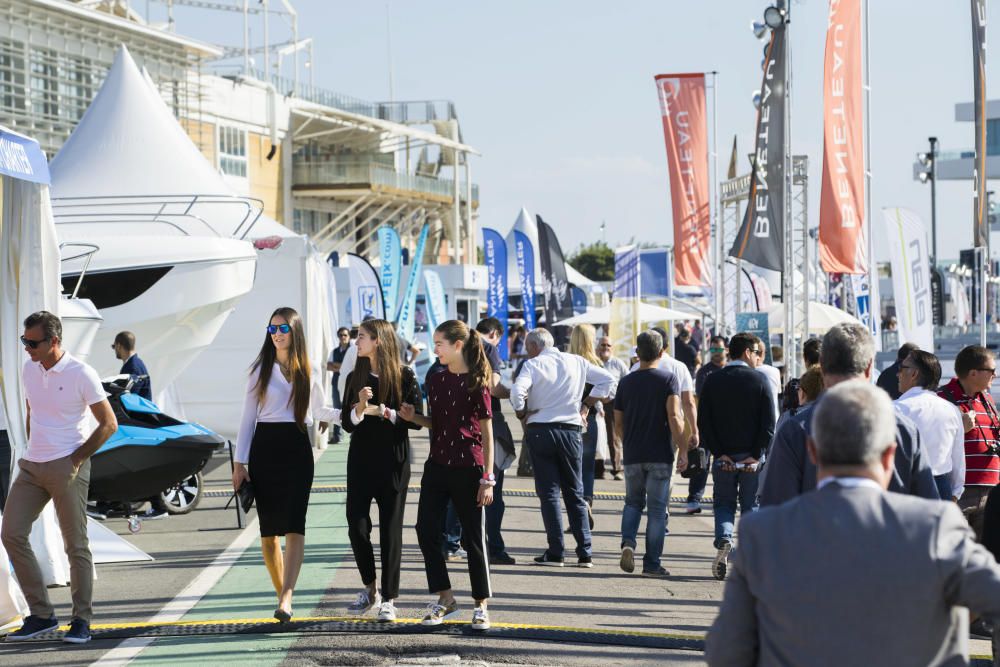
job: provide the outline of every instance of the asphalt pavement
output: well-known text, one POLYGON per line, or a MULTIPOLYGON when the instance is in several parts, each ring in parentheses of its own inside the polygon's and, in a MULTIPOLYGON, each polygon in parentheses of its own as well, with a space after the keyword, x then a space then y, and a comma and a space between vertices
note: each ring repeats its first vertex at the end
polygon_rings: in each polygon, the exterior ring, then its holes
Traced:
MULTIPOLYGON (((710 506, 699 515, 687 516, 681 503, 672 503, 663 564, 672 575, 660 581, 622 572, 618 565, 623 481, 597 480, 596 492, 616 495, 594 500, 593 569, 575 568, 572 535, 567 537, 567 568, 538 567, 530 561, 545 549, 545 536, 531 478, 508 476, 504 537, 517 565, 492 567, 493 598, 488 603, 494 630, 476 634, 466 628, 473 609, 465 561, 449 562, 452 582, 460 605, 459 621, 437 632, 426 632, 415 623, 434 596, 429 595, 415 532, 418 491, 410 490, 405 518, 401 592, 397 605, 402 620, 387 632, 373 623, 346 625, 341 620, 361 585, 348 540, 344 515, 346 444, 330 445, 318 458, 306 536, 306 558, 294 601, 295 619, 309 619, 282 633, 276 624, 234 623, 269 618, 277 602, 261 560, 256 523, 237 529, 235 512, 224 509, 229 475, 228 455, 218 455, 205 471, 209 495, 192 514, 145 522, 140 533, 131 535, 124 520, 110 518, 105 525, 156 559, 151 562, 99 565, 95 591, 95 628, 104 630, 153 621, 159 630, 118 630, 117 638, 102 638, 77 648, 54 641, 0 645, 0 664, 12 667, 43 665, 292 665, 501 664, 510 665, 704 665, 699 643, 716 614, 724 585, 711 576, 713 522, 710 506), (175 636, 122 637, 157 633, 175 636)), ((50 591, 61 619, 69 621, 69 590, 61 587, 50 591)), ((425 430, 414 437, 414 461, 424 461, 428 445, 425 430)), ((677 476, 672 496, 686 495, 686 481, 677 476)), ((989 655, 989 643, 973 641, 972 653, 989 655)), ((419 485, 421 465, 414 463, 411 485, 419 485)), ((377 512, 373 509, 374 536, 377 550, 377 512)))

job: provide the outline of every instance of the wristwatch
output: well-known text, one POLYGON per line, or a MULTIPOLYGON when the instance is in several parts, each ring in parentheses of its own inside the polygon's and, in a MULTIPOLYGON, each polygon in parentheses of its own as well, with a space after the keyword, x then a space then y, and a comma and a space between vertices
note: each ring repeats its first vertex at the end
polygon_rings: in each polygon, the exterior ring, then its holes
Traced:
POLYGON ((490 482, 494 482, 496 480, 495 476, 493 472, 486 473, 484 472, 482 479, 490 482))

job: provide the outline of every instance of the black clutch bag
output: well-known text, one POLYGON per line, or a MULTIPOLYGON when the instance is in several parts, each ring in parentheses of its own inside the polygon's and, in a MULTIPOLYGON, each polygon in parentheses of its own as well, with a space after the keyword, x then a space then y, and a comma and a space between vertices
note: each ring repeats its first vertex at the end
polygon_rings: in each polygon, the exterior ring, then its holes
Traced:
POLYGON ((699 447, 688 452, 688 464, 685 470, 681 472, 681 477, 686 478, 690 478, 696 474, 704 472, 707 468, 708 452, 704 449, 699 447))
POLYGON ((236 492, 236 496, 244 514, 248 513, 253 506, 254 498, 253 484, 248 480, 244 480, 236 492))

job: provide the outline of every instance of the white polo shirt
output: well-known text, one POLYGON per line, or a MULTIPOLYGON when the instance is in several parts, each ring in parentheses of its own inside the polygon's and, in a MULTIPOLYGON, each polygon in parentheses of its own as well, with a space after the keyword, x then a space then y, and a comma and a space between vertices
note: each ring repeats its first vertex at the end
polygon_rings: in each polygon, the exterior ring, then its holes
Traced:
POLYGON ((85 442, 90 432, 88 415, 90 406, 105 400, 107 395, 95 370, 65 352, 59 362, 49 370, 45 370, 41 363, 29 361, 25 363, 22 373, 27 402, 30 409, 30 434, 28 446, 24 458, 29 461, 39 463, 48 462, 70 455, 85 442))

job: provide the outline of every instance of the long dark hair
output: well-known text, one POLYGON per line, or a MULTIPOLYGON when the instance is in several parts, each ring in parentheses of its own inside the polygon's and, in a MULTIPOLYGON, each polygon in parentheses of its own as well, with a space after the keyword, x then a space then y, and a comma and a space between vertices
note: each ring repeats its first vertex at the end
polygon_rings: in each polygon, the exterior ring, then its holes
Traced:
MULTIPOLYGON (((359 328, 364 330, 377 342, 376 355, 378 369, 379 387, 377 402, 395 408, 400 405, 402 394, 402 373, 399 348, 396 333, 391 323, 382 319, 371 319, 361 323, 359 328)), ((348 402, 355 400, 360 390, 368 385, 368 377, 372 370, 371 361, 367 358, 359 355, 352 373, 348 397, 348 402)))
POLYGON ((476 331, 469 328, 465 323, 458 320, 448 320, 438 326, 435 332, 441 335, 453 345, 462 340, 463 344, 462 351, 463 357, 469 369, 469 380, 468 387, 470 392, 480 391, 484 388, 489 387, 492 376, 492 370, 479 335, 476 331))
MULTIPOLYGON (((295 309, 288 307, 280 307, 271 314, 268 323, 276 316, 284 318, 291 328, 291 343, 289 349, 289 367, 292 389, 290 400, 292 405, 296 424, 304 431, 306 414, 310 406, 311 370, 306 348, 302 319, 295 309)), ((265 338, 260 351, 251 368, 251 373, 259 371, 259 378, 255 388, 259 404, 263 403, 276 359, 276 349, 269 333, 265 332, 265 338)))

